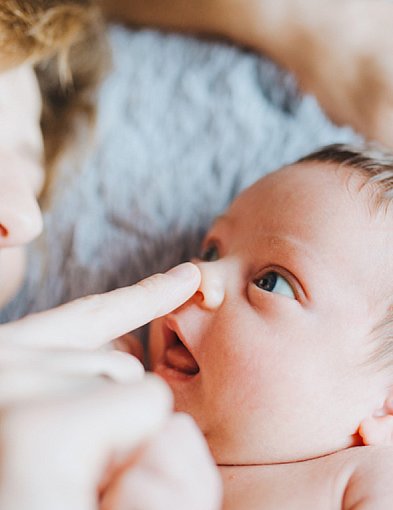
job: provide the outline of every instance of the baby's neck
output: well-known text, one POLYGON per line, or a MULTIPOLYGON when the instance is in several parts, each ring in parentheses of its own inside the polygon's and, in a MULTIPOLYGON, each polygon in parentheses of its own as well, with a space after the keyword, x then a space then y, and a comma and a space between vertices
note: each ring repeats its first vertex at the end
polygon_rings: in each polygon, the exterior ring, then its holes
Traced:
MULTIPOLYGON (((223 510, 262 510, 278 509, 283 510, 302 508, 303 510, 325 508, 324 503, 320 506, 316 505, 316 501, 328 502, 334 499, 339 502, 341 495, 338 483, 331 495, 333 479, 335 484, 342 466, 363 448, 351 448, 336 453, 313 459, 301 461, 274 464, 219 466, 224 488, 224 503, 223 510)), ((334 508, 334 506, 326 506, 326 508, 334 508)))

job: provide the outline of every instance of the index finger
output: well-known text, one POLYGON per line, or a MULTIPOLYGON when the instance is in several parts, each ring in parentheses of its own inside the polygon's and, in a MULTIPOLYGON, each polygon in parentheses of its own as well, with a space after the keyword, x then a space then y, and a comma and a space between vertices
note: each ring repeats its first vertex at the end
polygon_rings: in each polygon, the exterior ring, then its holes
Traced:
POLYGON ((113 339, 139 327, 177 308, 193 295, 199 287, 201 277, 199 269, 194 264, 184 263, 163 274, 156 274, 130 287, 122 288, 103 294, 84 297, 51 310, 31 315, 17 321, 0 326, 0 342, 40 348, 60 348, 97 349, 113 339))

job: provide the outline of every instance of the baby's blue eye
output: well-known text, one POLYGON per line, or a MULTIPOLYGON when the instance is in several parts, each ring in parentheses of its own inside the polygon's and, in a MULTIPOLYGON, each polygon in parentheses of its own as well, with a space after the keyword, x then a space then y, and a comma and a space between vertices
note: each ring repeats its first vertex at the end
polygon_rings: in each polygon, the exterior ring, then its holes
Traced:
POLYGON ((292 299, 296 299, 295 294, 291 286, 286 279, 276 272, 271 270, 270 272, 266 273, 260 277, 254 280, 255 285, 262 290, 268 292, 280 294, 288 297, 292 299))
POLYGON ((207 247, 203 249, 200 255, 200 258, 202 261, 209 262, 215 261, 219 259, 219 253, 218 248, 215 244, 211 243, 207 247))

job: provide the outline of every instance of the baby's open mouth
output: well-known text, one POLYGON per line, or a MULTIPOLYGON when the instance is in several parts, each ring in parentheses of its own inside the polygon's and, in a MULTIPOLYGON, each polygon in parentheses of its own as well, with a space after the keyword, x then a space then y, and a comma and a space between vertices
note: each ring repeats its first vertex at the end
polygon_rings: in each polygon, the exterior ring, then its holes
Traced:
POLYGON ((179 337, 176 332, 168 328, 166 332, 166 348, 163 357, 163 361, 166 366, 183 374, 191 376, 196 375, 200 370, 198 364, 191 353, 179 337))

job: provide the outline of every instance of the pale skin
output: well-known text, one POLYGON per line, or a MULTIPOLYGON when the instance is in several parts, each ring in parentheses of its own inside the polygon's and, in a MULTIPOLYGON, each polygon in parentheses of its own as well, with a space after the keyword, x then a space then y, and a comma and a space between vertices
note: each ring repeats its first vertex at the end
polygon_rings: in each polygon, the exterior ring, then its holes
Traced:
POLYGON ((376 510, 390 508, 392 497, 390 479, 393 466, 391 443, 393 429, 392 374, 367 362, 372 351, 371 331, 386 313, 392 293, 392 262, 386 247, 393 244, 392 217, 370 204, 370 186, 360 190, 361 177, 330 164, 309 162, 289 167, 264 178, 243 193, 214 225, 206 236, 198 265, 203 277, 198 292, 176 311, 153 323, 151 337, 153 368, 169 385, 174 393, 176 409, 191 414, 203 432, 222 474, 225 498, 224 509, 368 509, 376 510))

